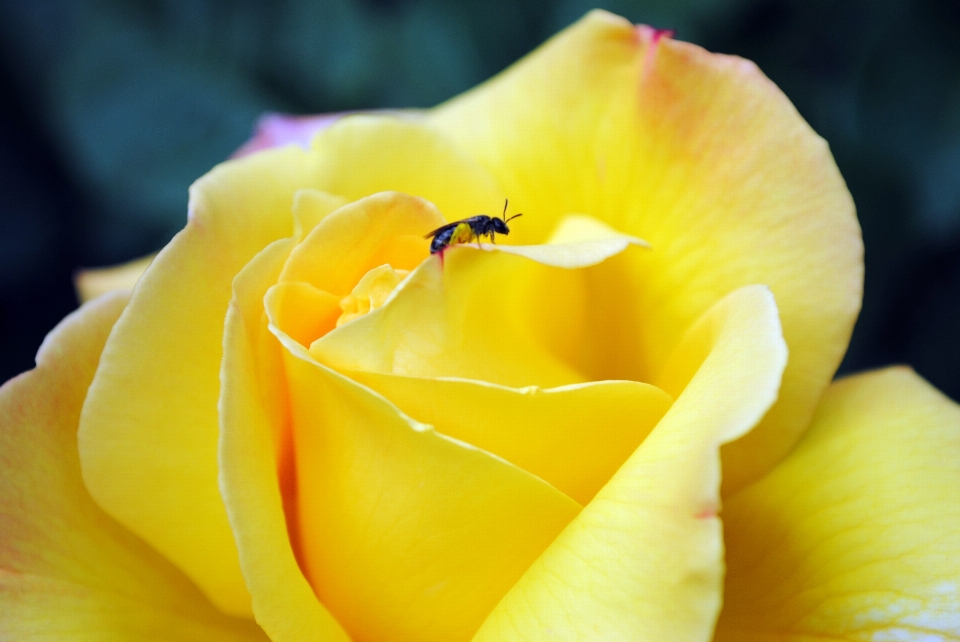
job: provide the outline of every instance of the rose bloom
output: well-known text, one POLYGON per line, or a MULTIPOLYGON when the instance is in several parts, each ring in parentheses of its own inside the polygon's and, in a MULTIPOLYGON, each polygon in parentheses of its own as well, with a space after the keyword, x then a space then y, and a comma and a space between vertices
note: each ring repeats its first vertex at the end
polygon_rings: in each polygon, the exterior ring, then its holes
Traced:
POLYGON ((0 393, 0 638, 12 640, 234 640, 313 641, 620 640, 679 641, 946 640, 960 637, 960 409, 906 368, 893 368, 832 382, 862 300, 862 243, 852 201, 828 149, 779 90, 748 61, 715 54, 596 11, 493 80, 430 111, 294 121, 270 120, 241 156, 218 166, 191 187, 189 223, 149 265, 86 277, 85 288, 109 290, 63 321, 40 348, 35 369, 7 383, 0 393), (510 234, 430 253, 425 234, 445 223, 484 212, 497 216, 509 197, 510 234), (272 144, 317 133, 307 146, 272 144))

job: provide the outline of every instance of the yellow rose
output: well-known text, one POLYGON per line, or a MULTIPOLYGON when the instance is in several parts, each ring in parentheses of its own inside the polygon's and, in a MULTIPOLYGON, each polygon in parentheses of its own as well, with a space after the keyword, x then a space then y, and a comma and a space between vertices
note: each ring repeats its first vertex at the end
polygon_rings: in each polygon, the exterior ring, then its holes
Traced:
POLYGON ((131 293, 106 293, 70 316, 47 338, 33 369, 0 390, 0 639, 364 641, 399 640, 933 640, 960 637, 960 409, 904 368, 830 381, 847 344, 861 298, 862 247, 852 202, 828 150, 774 85, 747 61, 713 54, 596 11, 493 80, 424 114, 348 116, 320 132, 307 150, 287 145, 223 163, 193 185, 188 226, 151 262, 131 293), (431 257, 423 235, 447 221, 498 210, 505 198, 523 215, 495 245, 464 245, 431 257))

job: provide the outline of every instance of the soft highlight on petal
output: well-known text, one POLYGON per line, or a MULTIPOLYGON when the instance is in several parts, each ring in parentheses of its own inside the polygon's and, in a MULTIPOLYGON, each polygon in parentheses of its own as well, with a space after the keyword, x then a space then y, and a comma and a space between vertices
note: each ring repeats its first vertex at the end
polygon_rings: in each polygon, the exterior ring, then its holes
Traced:
POLYGON ((524 217, 516 228, 535 243, 543 241, 559 219, 572 212, 592 215, 621 232, 647 240, 654 250, 618 256, 620 275, 631 288, 631 309, 607 310, 607 333, 619 340, 597 344, 605 361, 618 365, 619 377, 653 382, 689 326, 716 301, 739 287, 759 283, 768 285, 776 297, 785 337, 792 354, 778 402, 756 431, 724 449, 725 488, 728 493, 761 476, 786 454, 804 429, 846 349, 862 295, 862 244, 851 198, 824 141, 813 132, 782 93, 753 64, 739 58, 713 54, 597 10, 500 75, 430 112, 427 119, 485 166, 524 217))
POLYGON ((76 433, 81 405, 109 331, 126 304, 128 293, 112 293, 88 304, 64 320, 43 342, 35 369, 7 382, 0 390, 0 622, 0 639, 127 642, 180 640, 186 642, 226 641, 263 642, 267 639, 253 622, 232 618, 219 613, 183 574, 97 507, 82 483, 76 445, 76 433))
POLYGON ((728 500, 723 514, 728 564, 724 609, 718 624, 716 640, 726 642, 798 642, 819 639, 871 642, 953 640, 960 636, 960 408, 907 368, 892 368, 842 379, 828 388, 809 431, 793 452, 771 474, 728 500))
POLYGON ((720 606, 723 565, 723 548, 719 518, 720 445, 748 433, 775 400, 787 355, 772 295, 764 288, 757 286, 737 290, 710 309, 691 332, 710 334, 713 346, 698 371, 653 432, 499 603, 473 640, 617 640, 699 642, 709 639, 720 606))

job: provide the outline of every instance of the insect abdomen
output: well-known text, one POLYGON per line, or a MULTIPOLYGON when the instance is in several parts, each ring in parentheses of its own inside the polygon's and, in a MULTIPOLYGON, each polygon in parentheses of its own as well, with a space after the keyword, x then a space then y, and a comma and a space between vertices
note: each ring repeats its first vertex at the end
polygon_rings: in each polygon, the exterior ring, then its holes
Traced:
POLYGON ((474 234, 470 225, 466 222, 462 222, 457 225, 449 229, 443 231, 436 235, 431 243, 430 252, 435 253, 452 244, 461 243, 468 243, 474 239, 474 234))

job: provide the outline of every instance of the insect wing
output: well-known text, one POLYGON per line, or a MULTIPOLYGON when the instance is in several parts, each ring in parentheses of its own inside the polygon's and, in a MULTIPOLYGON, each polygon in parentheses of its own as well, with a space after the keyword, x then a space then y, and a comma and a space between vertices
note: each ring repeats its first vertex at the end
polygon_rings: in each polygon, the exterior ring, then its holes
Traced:
POLYGON ((444 225, 440 227, 435 229, 424 236, 423 238, 428 239, 434 237, 443 232, 447 230, 451 229, 463 221, 456 221, 444 225))
POLYGON ((483 215, 476 216, 454 221, 437 228, 424 236, 425 239, 433 237, 447 230, 453 229, 453 228, 462 223, 466 223, 471 226, 471 229, 475 229, 474 226, 483 219, 490 218, 483 215))

